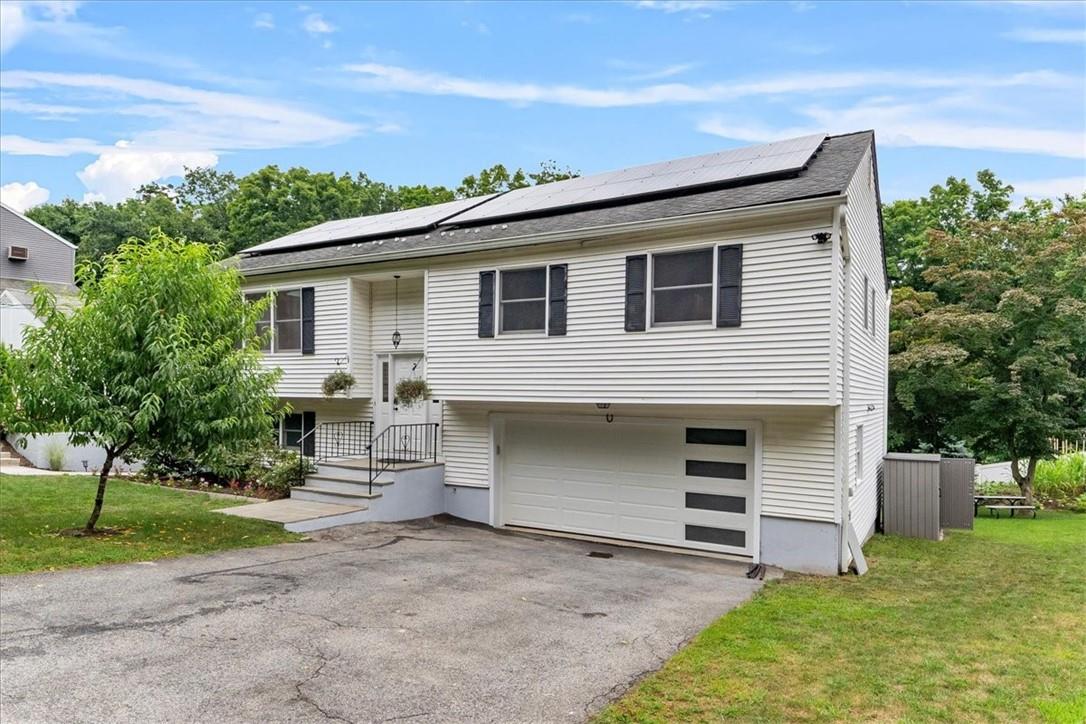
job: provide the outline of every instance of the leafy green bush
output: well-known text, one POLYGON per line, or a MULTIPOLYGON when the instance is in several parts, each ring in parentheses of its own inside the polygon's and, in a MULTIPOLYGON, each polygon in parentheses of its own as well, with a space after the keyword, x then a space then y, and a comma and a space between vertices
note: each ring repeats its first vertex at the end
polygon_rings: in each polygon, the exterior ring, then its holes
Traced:
POLYGON ((1042 500, 1053 501, 1060 504, 1070 504, 1086 495, 1086 453, 1080 452, 1060 456, 1052 460, 1043 460, 1038 462, 1034 483, 1035 495, 1042 500))

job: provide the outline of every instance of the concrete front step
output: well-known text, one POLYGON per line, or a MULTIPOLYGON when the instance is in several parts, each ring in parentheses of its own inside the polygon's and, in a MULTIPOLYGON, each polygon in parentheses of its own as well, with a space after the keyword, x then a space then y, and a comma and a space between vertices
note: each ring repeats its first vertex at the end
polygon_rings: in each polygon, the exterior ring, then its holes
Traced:
MULTIPOLYGON (((340 490, 344 492, 369 492, 369 484, 367 479, 348 478, 323 474, 319 470, 317 473, 306 476, 305 485, 332 490, 340 490)), ((394 478, 387 476, 374 481, 373 486, 375 492, 386 486, 393 484, 394 478)))
POLYGON ((336 505, 354 505, 363 504, 367 501, 382 497, 380 492, 369 493, 365 491, 357 492, 346 492, 316 487, 307 484, 300 487, 292 487, 291 492, 291 499, 324 503, 336 505))
POLYGON ((340 505, 290 499, 283 499, 262 503, 257 503, 216 510, 215 512, 241 517, 260 519, 280 523, 288 530, 295 532, 309 532, 344 525, 348 525, 366 522, 369 518, 368 504, 360 503, 349 505, 340 505))

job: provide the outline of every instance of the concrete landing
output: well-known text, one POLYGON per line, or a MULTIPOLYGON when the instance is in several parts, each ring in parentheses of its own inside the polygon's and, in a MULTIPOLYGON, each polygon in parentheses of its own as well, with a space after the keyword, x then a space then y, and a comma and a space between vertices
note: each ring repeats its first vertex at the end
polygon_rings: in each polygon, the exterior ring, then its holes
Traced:
POLYGON ((283 499, 272 501, 222 509, 214 512, 246 518, 252 518, 287 524, 295 524, 323 518, 329 518, 366 511, 367 506, 363 505, 356 506, 340 505, 291 499, 283 499))

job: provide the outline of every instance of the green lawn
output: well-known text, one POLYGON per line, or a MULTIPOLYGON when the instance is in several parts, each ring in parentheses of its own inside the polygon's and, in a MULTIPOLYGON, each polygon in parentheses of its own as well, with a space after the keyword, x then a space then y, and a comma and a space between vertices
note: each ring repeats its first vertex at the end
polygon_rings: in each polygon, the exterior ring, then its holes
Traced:
POLYGON ((943 543, 877 536, 867 548, 871 572, 865 577, 820 578, 796 576, 766 586, 754 600, 716 621, 653 675, 599 715, 598 722, 747 721, 1086 721, 1086 515, 1044 511, 1035 519, 978 519, 975 531, 949 532, 943 543))
POLYGON ((210 511, 242 503, 196 494, 116 480, 109 481, 99 527, 118 529, 118 535, 83 538, 57 534, 62 529, 82 528, 90 514, 98 480, 88 476, 16 476, 0 475, 0 573, 5 574, 144 560, 298 540, 300 536, 286 532, 277 524, 222 515, 210 511))

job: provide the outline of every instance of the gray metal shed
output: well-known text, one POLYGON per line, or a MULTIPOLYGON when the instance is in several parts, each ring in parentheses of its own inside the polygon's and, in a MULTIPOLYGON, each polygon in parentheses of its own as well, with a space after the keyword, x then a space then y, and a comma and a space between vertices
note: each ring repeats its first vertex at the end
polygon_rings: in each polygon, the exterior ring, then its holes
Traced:
POLYGON ((891 453, 884 456, 882 513, 884 533, 941 541, 943 528, 973 528, 973 494, 974 460, 962 458, 943 458, 936 454, 891 453))
POLYGON ((942 540, 942 527, 940 521, 940 456, 931 454, 892 453, 884 457, 884 529, 887 534, 938 540, 942 540))

